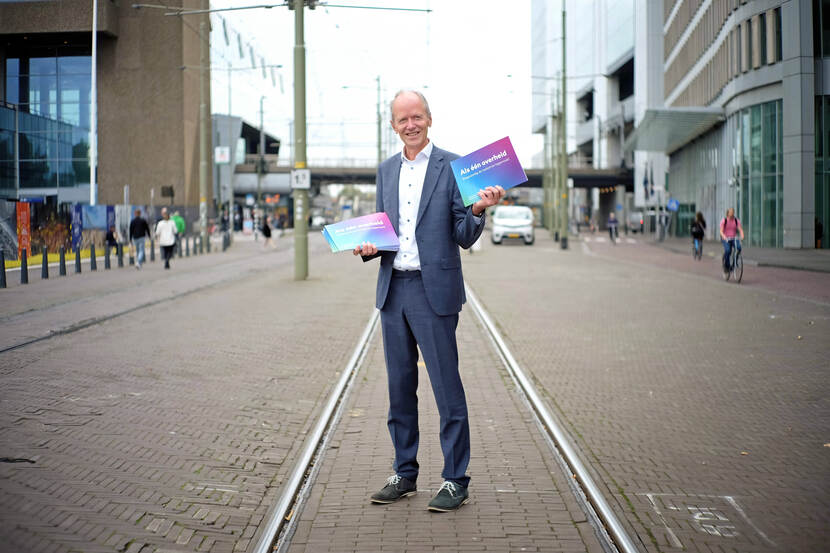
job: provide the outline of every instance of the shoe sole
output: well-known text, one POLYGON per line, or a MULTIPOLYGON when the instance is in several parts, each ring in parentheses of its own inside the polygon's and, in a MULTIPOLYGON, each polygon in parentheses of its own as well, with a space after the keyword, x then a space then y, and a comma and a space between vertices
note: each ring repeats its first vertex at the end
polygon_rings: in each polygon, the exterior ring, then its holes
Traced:
POLYGON ((428 510, 432 512, 451 512, 457 510, 463 505, 469 502, 470 498, 468 497, 463 500, 458 506, 452 509, 445 509, 437 507, 432 506, 428 506, 428 510))
POLYGON ((404 498, 416 495, 417 491, 416 490, 404 493, 396 499, 390 500, 386 500, 380 499, 370 498, 370 502, 374 504, 389 504, 394 503, 404 498))

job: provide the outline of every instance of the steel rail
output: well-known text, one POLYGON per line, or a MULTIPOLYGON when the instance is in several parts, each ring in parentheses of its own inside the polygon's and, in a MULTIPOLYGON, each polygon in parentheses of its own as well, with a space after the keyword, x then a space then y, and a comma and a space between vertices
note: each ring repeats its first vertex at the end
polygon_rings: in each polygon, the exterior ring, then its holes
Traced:
POLYGON ((503 358, 507 368, 522 390, 553 439, 568 466, 580 484, 588 500, 596 511, 602 523, 617 547, 623 553, 641 553, 638 549, 607 502, 579 457, 570 439, 548 409, 531 381, 517 362, 501 337, 495 325, 471 289, 465 284, 466 295, 503 358))
POLYGON ((253 551, 255 553, 269 553, 287 521, 288 516, 297 501, 298 492, 309 474, 309 467, 312 463, 319 446, 325 437, 338 406, 354 378, 361 358, 366 350, 370 338, 377 324, 379 312, 375 308, 343 372, 331 393, 310 436, 306 441, 301 455, 284 487, 279 500, 271 511, 267 513, 265 523, 253 551))

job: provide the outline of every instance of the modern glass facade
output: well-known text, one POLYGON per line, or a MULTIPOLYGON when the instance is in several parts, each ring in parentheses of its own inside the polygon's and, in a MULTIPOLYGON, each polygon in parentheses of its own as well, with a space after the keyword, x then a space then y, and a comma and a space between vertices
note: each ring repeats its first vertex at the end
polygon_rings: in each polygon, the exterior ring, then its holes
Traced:
POLYGON ((89 144, 91 56, 87 53, 90 47, 67 46, 13 45, 6 51, 5 68, 5 104, 0 105, 0 194, 9 197, 9 191, 15 189, 18 177, 21 194, 26 189, 54 189, 89 184, 89 144), (17 134, 17 155, 15 155, 15 131, 17 134))
POLYGON ((816 228, 822 226, 821 248, 830 248, 830 230, 827 225, 830 221, 830 96, 816 96, 815 101, 815 150, 816 154, 815 173, 815 206, 816 228))
POLYGON ((782 100, 755 105, 734 114, 727 121, 727 136, 731 138, 731 165, 730 184, 734 186, 736 193, 735 201, 736 212, 743 225, 749 245, 764 247, 783 247, 783 191, 782 100))

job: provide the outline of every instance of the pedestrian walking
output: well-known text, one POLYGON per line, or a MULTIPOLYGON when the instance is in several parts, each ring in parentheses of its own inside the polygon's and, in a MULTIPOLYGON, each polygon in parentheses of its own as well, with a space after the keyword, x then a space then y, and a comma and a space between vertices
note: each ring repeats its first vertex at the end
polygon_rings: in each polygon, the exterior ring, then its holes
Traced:
POLYGON ((375 305, 380 311, 389 393, 388 426, 394 448, 394 473, 380 490, 371 496, 371 503, 387 504, 415 494, 419 465, 417 459, 419 436, 417 398, 418 374, 418 348, 422 352, 440 414, 440 440, 444 458, 443 483, 429 504, 428 510, 441 512, 455 510, 469 500, 467 469, 470 457, 470 439, 467 404, 459 373, 456 328, 465 298, 459 246, 469 248, 480 236, 485 224, 485 209, 498 203, 506 193, 501 186, 489 187, 479 192, 480 200, 465 208, 449 163, 459 156, 434 146, 427 137, 432 121, 428 102, 420 92, 402 91, 396 94, 391 104, 392 126, 404 144, 402 151, 383 162, 377 171, 377 211, 385 212, 400 238, 400 251, 379 251, 375 245, 367 242, 354 249, 354 255, 362 255, 364 261, 380 256, 375 305))
POLYGON ((176 243, 177 231, 176 223, 171 219, 166 207, 161 209, 162 219, 156 225, 155 233, 160 246, 165 270, 170 268, 170 260, 173 255, 174 248, 176 243))
POLYGON ((170 218, 175 224, 177 233, 176 236, 176 242, 184 238, 186 230, 186 223, 184 218, 180 214, 177 209, 170 218))
POLYGON ((615 244, 618 236, 618 221, 616 217, 615 212, 610 212, 609 217, 607 223, 610 238, 611 242, 615 244))
POLYGON ((151 236, 150 229, 147 222, 141 215, 141 210, 136 208, 134 218, 131 220, 129 228, 129 238, 136 250, 136 269, 140 270, 141 266, 145 259, 145 241, 147 237, 151 236))
POLYGON ((111 225, 108 230, 105 237, 107 252, 109 252, 110 248, 117 248, 118 244, 118 240, 116 234, 116 229, 114 225, 111 225))
POLYGON ((272 239, 272 233, 270 225, 270 217, 266 215, 263 220, 262 229, 262 233, 265 240, 263 245, 263 249, 273 247, 272 239))

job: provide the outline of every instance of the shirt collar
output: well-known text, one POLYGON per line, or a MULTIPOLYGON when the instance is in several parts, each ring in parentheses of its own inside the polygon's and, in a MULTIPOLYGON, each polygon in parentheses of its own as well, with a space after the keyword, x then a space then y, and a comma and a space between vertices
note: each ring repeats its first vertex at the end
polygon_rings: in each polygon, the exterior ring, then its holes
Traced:
POLYGON ((417 154, 415 159, 411 160, 407 159, 404 153, 404 148, 401 152, 401 156, 402 162, 407 163, 414 163, 420 160, 427 160, 430 158, 433 148, 433 144, 430 140, 425 147, 417 154))

